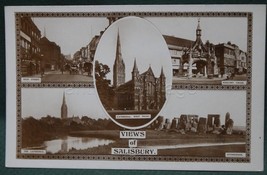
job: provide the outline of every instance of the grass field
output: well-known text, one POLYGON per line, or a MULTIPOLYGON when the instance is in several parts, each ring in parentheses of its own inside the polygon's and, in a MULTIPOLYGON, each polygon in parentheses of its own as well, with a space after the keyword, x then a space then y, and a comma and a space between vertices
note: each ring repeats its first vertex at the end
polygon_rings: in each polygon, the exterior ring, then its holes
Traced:
POLYGON ((161 155, 171 156, 172 155, 179 156, 183 156, 202 157, 225 157, 225 153, 228 152, 237 152, 244 153, 245 151, 245 145, 226 145, 222 146, 218 146, 204 147, 188 148, 170 149, 158 150, 158 154, 161 155))
MULTIPOLYGON (((142 147, 151 146, 168 146, 172 145, 195 144, 199 144, 203 143, 208 144, 225 143, 229 143, 230 145, 201 146, 197 147, 184 148, 162 149, 158 149, 158 155, 162 155, 185 156, 197 156, 220 157, 224 157, 226 152, 245 152, 245 144, 236 144, 231 145, 231 143, 245 143, 245 135, 226 135, 204 134, 202 135, 190 133, 184 135, 173 132, 158 131, 148 130, 146 133, 146 139, 138 139, 138 146, 142 147)), ((84 150, 71 150, 70 153, 75 154, 81 154, 106 155, 111 154, 111 148, 128 148, 128 139, 120 139, 118 130, 111 131, 109 130, 104 131, 85 131, 70 133, 74 136, 91 137, 106 138, 115 140, 115 142, 111 144, 88 149, 84 150)))

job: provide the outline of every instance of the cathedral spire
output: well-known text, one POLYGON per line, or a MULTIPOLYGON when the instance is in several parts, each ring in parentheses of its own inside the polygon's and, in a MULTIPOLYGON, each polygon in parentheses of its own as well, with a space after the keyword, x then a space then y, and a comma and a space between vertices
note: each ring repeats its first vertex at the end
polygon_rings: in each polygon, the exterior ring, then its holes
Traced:
POLYGON ((65 91, 63 94, 63 97, 61 109, 61 119, 66 119, 67 117, 67 106, 65 98, 65 91))
POLYGON ((132 77, 133 81, 137 76, 138 78, 139 73, 136 61, 136 57, 134 60, 134 64, 132 72, 132 77))
POLYGON ((118 87, 120 85, 125 83, 125 65, 122 57, 121 48, 120 37, 119 33, 119 29, 118 28, 117 39, 117 40, 115 60, 113 67, 113 85, 114 87, 118 87))
POLYGON ((121 55, 121 46, 120 39, 119 30, 118 28, 117 35, 117 47, 116 52, 118 53, 115 53, 121 55))
POLYGON ((65 91, 63 94, 63 100, 62 105, 66 105, 65 95, 65 91))
POLYGON ((136 62, 136 57, 134 60, 134 64, 133 71, 138 71, 138 68, 136 62))
POLYGON ((163 65, 161 68, 161 72, 160 76, 163 77, 165 77, 163 69, 163 65))

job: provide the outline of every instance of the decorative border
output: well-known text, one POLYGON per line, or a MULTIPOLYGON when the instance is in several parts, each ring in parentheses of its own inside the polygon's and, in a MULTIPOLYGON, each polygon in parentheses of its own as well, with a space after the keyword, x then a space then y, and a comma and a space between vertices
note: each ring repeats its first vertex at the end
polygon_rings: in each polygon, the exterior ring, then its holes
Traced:
POLYGON ((17 15, 15 16, 35 17, 123 17, 130 16, 149 17, 248 17, 249 13, 247 12, 88 12, 90 13, 84 12, 19 12, 15 14, 17 15))
POLYGON ((17 74, 16 79, 16 87, 17 121, 16 129, 17 133, 17 158, 22 159, 51 159, 74 160, 111 160, 134 161, 150 161, 183 162, 225 162, 246 163, 251 161, 250 149, 251 143, 251 120, 252 76, 252 32, 253 14, 250 12, 89 12, 91 13, 83 12, 82 13, 76 12, 31 12, 15 12, 16 38, 16 70, 17 74), (104 155, 78 155, 74 154, 64 155, 33 155, 29 154, 25 155, 20 153, 21 149, 22 126, 21 125, 21 88, 94 88, 94 83, 90 82, 86 83, 82 82, 68 83, 59 83, 55 82, 47 83, 21 83, 20 64, 20 16, 31 17, 124 17, 128 16, 149 17, 242 17, 247 18, 247 84, 235 86, 227 85, 204 85, 182 84, 177 83, 172 85, 172 89, 189 90, 242 90, 246 91, 246 158, 236 158, 214 157, 195 157, 173 156, 126 156, 104 155))
POLYGON ((106 155, 78 155, 74 154, 64 155, 33 155, 29 154, 25 155, 26 154, 24 154, 17 155, 17 158, 22 159, 44 159, 65 160, 95 160, 118 161, 150 161, 179 162, 215 162, 219 163, 223 162, 232 163, 246 163, 250 162, 250 158, 234 158, 214 157, 195 157, 175 156, 129 156, 131 155, 126 156, 106 155))
POLYGON ((88 83, 83 83, 85 82, 79 83, 80 82, 70 83, 58 83, 54 82, 52 83, 22 83, 22 88, 94 88, 94 84, 90 82, 88 83))

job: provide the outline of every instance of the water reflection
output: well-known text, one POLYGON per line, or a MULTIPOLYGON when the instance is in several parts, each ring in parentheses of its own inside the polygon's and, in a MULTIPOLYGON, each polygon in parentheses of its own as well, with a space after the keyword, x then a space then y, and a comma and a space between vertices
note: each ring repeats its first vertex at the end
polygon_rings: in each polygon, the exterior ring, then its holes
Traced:
POLYGON ((57 152, 65 153, 69 151, 69 150, 73 148, 77 150, 90 148, 97 147, 103 145, 107 145, 114 142, 113 140, 104 139, 96 138, 77 137, 72 137, 68 136, 61 139, 57 139, 49 141, 45 141, 44 144, 46 147, 46 151, 52 153, 59 153, 57 152))

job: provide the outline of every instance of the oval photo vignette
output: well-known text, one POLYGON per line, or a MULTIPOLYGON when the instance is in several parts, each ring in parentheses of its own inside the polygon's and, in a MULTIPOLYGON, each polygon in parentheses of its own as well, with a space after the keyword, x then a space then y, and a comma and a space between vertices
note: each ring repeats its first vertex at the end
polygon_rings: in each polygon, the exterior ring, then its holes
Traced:
POLYGON ((94 80, 98 98, 103 108, 112 121, 123 128, 132 129, 139 129, 147 126, 153 122, 160 114, 161 109, 165 106, 172 83, 172 67, 170 54, 166 43, 162 35, 154 25, 145 19, 138 17, 127 17, 112 21, 111 24, 102 35, 95 53, 94 68, 94 80))

